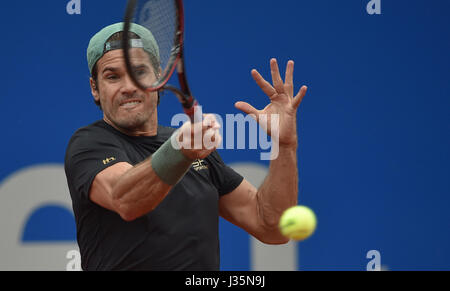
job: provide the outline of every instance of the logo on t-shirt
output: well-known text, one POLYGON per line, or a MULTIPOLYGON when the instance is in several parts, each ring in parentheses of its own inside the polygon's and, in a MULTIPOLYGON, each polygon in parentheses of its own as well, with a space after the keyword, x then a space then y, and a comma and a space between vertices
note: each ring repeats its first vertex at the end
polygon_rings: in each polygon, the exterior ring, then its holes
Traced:
POLYGON ((103 160, 103 164, 106 165, 116 160, 116 158, 114 157, 109 157, 111 158, 106 158, 108 159, 103 160))
POLYGON ((195 161, 192 165, 194 169, 194 170, 198 171, 203 170, 207 170, 208 168, 204 160, 201 160, 199 159, 195 161))

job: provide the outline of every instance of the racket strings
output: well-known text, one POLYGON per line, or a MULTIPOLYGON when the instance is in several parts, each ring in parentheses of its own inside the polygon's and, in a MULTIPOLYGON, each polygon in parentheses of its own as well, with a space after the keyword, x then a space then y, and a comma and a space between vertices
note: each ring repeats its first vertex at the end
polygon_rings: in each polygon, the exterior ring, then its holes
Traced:
POLYGON ((159 48, 160 59, 159 63, 162 71, 161 77, 164 77, 168 71, 170 71, 171 67, 169 67, 172 56, 172 49, 175 43, 175 36, 177 29, 177 11, 174 1, 162 0, 151 0, 147 1, 140 1, 141 5, 136 11, 135 17, 135 21, 151 31, 156 41, 159 48))

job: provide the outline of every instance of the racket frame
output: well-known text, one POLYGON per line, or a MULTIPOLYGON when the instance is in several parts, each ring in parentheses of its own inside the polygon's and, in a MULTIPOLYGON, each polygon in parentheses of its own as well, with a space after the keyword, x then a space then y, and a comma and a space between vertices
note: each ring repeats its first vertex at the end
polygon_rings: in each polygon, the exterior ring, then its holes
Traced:
POLYGON ((198 103, 192 95, 188 84, 185 71, 184 52, 184 19, 184 8, 182 0, 165 0, 168 1, 174 1, 177 12, 177 30, 174 36, 174 44, 172 50, 171 56, 168 63, 168 68, 170 65, 170 70, 166 70, 165 75, 156 83, 150 87, 143 86, 135 79, 131 62, 128 52, 130 49, 130 39, 128 34, 135 12, 138 0, 128 0, 124 21, 124 35, 123 40, 124 56, 127 70, 133 82, 141 89, 148 92, 162 91, 167 90, 173 92, 183 107, 184 112, 190 117, 192 121, 197 122, 202 120, 201 111, 198 103), (171 85, 167 84, 173 74, 176 68, 181 90, 171 85))

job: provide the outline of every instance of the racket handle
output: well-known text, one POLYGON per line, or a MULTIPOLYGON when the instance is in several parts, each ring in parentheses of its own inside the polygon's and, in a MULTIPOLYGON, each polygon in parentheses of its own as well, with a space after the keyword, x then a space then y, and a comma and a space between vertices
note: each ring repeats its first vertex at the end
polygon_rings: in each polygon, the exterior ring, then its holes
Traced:
POLYGON ((201 108, 198 102, 196 101, 195 101, 192 107, 188 109, 184 108, 184 111, 186 115, 188 115, 191 120, 192 123, 196 123, 201 122, 203 121, 203 117, 201 108))

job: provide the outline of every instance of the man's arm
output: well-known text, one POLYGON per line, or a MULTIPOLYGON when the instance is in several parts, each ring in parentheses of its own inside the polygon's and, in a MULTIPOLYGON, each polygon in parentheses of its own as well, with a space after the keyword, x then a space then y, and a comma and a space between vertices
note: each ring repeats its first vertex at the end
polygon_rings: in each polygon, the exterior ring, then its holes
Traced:
POLYGON ((134 167, 127 163, 119 163, 106 169, 98 174, 93 181, 90 191, 90 197, 91 201, 105 208, 117 213, 126 221, 132 221, 153 210, 167 195, 172 188, 172 186, 166 184, 157 176, 152 167, 150 158, 134 167))
POLYGON ((242 228, 261 241, 268 244, 279 244, 288 243, 288 239, 282 236, 278 229, 278 222, 283 212, 288 208, 297 204, 298 188, 297 149, 298 145, 296 113, 300 104, 306 94, 307 88, 303 86, 297 96, 293 97, 293 77, 294 63, 290 61, 287 67, 285 84, 281 78, 276 60, 271 59, 271 70, 273 82, 273 86, 262 78, 256 70, 252 71, 253 78, 272 102, 262 110, 257 110, 248 103, 238 102, 235 107, 255 117, 258 122, 264 118, 268 120, 275 114, 279 122, 277 127, 272 128, 272 122, 269 122, 264 126, 268 134, 272 136, 272 143, 278 143, 278 147, 272 147, 272 151, 278 150, 278 153, 273 153, 277 158, 271 161, 268 175, 259 189, 257 189, 245 180, 237 189, 220 199, 219 206, 221 216, 236 225, 242 228))
MULTIPOLYGON (((208 148, 181 147, 180 153, 171 146, 171 139, 164 145, 150 158, 133 167, 133 166, 127 163, 118 163, 100 172, 95 178, 90 189, 89 196, 91 201, 109 210, 116 212, 126 221, 132 221, 154 210, 164 199, 173 187, 177 180, 182 178, 184 171, 189 169, 192 162, 196 159, 201 159, 207 157, 210 153, 214 151, 221 141, 218 131, 220 127, 216 121, 214 115, 206 115, 202 124, 200 134, 203 136, 208 135, 217 137, 208 148), (183 157, 181 163, 174 160, 174 156, 183 157)), ((190 136, 193 142, 195 132, 190 122, 186 122, 183 126, 177 133, 180 138, 190 136)))
POLYGON ((230 222, 244 229, 250 234, 262 242, 268 244, 283 244, 289 241, 286 237, 282 236, 278 229, 278 225, 279 219, 284 210, 297 204, 298 182, 296 150, 292 148, 285 148, 281 148, 277 159, 271 162, 269 173, 261 186, 257 189, 246 180, 243 181, 240 186, 230 193, 221 197, 219 204, 220 215, 230 222))

